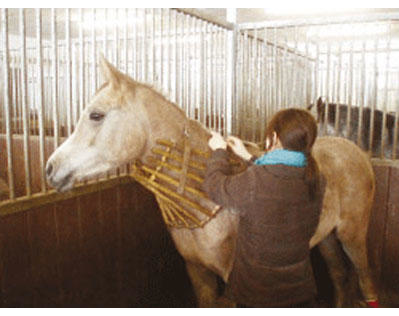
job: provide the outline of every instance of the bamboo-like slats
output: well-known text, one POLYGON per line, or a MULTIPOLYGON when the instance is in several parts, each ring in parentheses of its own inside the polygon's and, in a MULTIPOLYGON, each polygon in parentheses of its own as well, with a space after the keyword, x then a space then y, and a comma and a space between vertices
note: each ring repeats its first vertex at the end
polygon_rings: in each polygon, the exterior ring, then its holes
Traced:
POLYGON ((203 161, 209 157, 208 153, 191 148, 189 159, 184 159, 185 148, 185 144, 177 144, 168 140, 158 140, 156 147, 152 148, 152 152, 154 156, 150 156, 147 160, 150 165, 139 163, 133 164, 131 176, 137 181, 149 190, 154 193, 159 204, 162 216, 166 224, 171 227, 184 228, 195 228, 202 227, 217 214, 221 207, 212 202, 200 188, 201 183, 204 181, 203 176, 205 165, 203 161), (181 192, 177 189, 182 186, 181 192), (182 182, 182 175, 184 178, 182 182))

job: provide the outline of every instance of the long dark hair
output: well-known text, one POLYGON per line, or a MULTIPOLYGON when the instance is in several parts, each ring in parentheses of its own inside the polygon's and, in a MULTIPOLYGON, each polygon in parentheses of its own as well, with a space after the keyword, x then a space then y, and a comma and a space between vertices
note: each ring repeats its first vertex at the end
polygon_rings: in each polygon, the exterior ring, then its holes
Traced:
POLYGON ((308 111, 294 108, 282 110, 274 115, 268 124, 266 130, 266 136, 268 146, 265 150, 269 150, 273 144, 273 134, 276 133, 284 149, 303 152, 307 159, 307 164, 305 172, 305 181, 309 189, 309 195, 312 200, 315 198, 319 183, 319 171, 318 166, 312 154, 312 148, 317 136, 317 125, 316 121, 308 111))

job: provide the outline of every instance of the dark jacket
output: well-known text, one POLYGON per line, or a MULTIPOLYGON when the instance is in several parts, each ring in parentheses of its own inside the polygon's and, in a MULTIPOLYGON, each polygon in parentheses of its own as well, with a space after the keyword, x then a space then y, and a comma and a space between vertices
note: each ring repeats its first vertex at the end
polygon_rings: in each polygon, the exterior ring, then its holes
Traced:
POLYGON ((250 165, 247 170, 232 176, 227 151, 219 149, 213 152, 207 164, 207 170, 203 188, 214 201, 226 207, 234 209, 239 212, 240 217, 234 265, 228 281, 227 289, 237 303, 255 307, 285 307, 313 299, 317 293, 310 260, 309 242, 317 226, 321 210, 322 200, 325 184, 323 179, 316 199, 311 202, 308 192, 308 188, 304 181, 304 168, 300 168, 281 165, 250 165))

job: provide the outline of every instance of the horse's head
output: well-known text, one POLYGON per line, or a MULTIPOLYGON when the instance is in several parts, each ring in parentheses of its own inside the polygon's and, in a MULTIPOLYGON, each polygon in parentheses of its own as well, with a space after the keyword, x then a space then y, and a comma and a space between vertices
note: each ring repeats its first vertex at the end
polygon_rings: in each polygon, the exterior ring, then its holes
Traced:
POLYGON ((313 115, 315 115, 317 121, 319 122, 322 117, 323 119, 325 110, 326 102, 322 100, 324 99, 321 97, 320 96, 317 100, 316 106, 314 110, 313 106, 314 108, 314 104, 310 104, 307 108, 313 115))
POLYGON ((105 60, 101 58, 100 68, 105 81, 103 85, 96 93, 83 112, 73 133, 50 157, 46 166, 47 179, 50 185, 61 191, 65 191, 73 187, 75 181, 87 179, 105 172, 124 163, 140 157, 146 145, 149 130, 146 110, 141 98, 137 96, 139 88, 138 84, 127 76, 121 73, 105 60))

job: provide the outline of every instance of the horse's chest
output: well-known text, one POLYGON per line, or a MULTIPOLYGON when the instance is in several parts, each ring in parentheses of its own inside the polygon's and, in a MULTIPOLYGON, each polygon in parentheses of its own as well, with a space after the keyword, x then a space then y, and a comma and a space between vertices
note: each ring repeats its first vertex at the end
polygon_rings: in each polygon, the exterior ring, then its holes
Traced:
POLYGON ((235 247, 235 243, 236 239, 238 222, 238 215, 226 210, 220 213, 202 228, 192 229, 169 229, 177 249, 184 259, 190 261, 200 263, 217 273, 222 277, 226 278, 231 269, 235 247))

